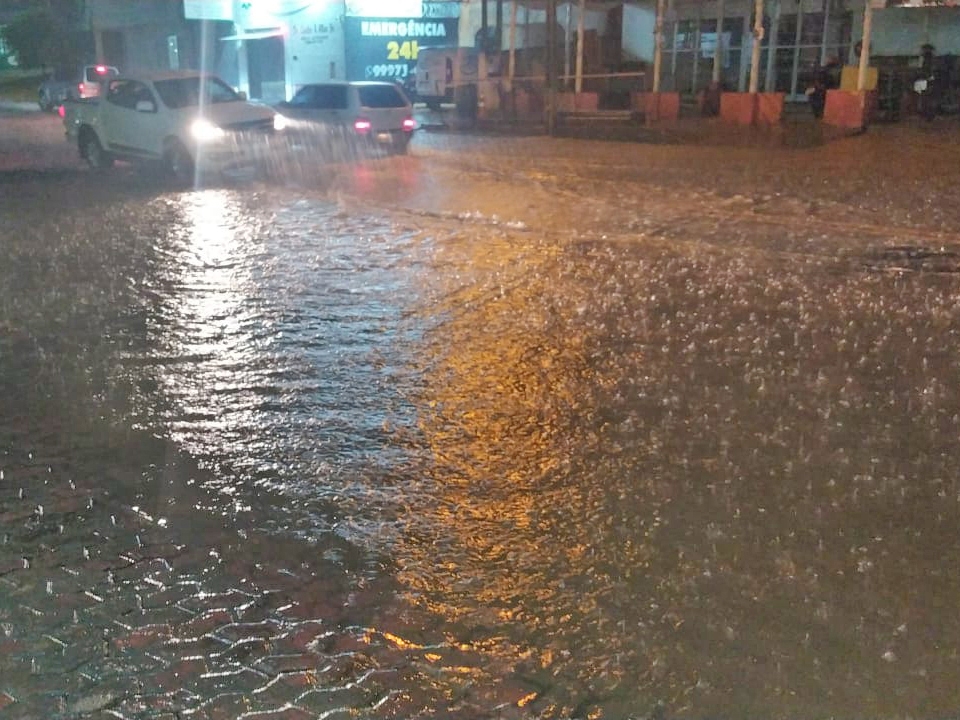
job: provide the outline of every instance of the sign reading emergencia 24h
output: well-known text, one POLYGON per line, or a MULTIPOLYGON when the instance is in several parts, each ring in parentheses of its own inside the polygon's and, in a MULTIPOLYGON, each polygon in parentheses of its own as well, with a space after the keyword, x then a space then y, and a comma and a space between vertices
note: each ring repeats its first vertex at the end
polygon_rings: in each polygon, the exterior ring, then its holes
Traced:
POLYGON ((348 80, 392 80, 403 82, 413 76, 419 50, 430 47, 449 47, 458 45, 458 20, 454 18, 386 18, 348 17, 344 19, 347 70, 348 80))

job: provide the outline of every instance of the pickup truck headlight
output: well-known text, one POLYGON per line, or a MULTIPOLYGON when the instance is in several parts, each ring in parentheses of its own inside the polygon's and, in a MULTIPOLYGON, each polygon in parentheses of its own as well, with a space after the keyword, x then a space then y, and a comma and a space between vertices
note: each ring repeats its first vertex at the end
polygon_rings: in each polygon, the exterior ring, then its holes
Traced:
POLYGON ((286 117, 278 113, 273 116, 273 127, 275 131, 282 131, 286 129, 288 125, 288 121, 286 117))
POLYGON ((191 136, 198 142, 208 142, 217 140, 223 138, 225 134, 225 130, 205 119, 201 118, 194 121, 190 127, 191 136))

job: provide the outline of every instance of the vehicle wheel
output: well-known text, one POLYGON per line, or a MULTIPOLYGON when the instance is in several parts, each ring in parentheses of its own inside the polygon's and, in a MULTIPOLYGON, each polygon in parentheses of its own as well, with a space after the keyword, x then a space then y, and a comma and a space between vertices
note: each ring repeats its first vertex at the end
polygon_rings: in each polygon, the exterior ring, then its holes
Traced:
POLYGON ((187 149, 178 141, 172 141, 168 144, 164 154, 164 161, 167 169, 171 176, 178 185, 191 185, 194 181, 194 163, 187 149))
POLYGON ((93 133, 89 133, 84 136, 83 144, 81 151, 91 168, 98 170, 104 170, 113 166, 114 158, 109 153, 104 150, 98 138, 93 133))

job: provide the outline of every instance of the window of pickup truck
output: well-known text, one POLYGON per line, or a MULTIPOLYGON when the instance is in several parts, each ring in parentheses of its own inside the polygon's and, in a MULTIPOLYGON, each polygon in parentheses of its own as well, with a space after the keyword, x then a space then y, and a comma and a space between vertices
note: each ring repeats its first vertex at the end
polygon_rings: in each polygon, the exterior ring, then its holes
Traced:
POLYGON ((107 96, 107 101, 114 105, 129 109, 135 109, 138 102, 143 101, 148 101, 155 104, 153 96, 149 89, 144 83, 131 80, 119 80, 111 82, 107 96))
POLYGON ((177 109, 194 106, 201 104, 211 104, 241 101, 240 96, 224 82, 216 78, 208 77, 192 77, 156 81, 154 85, 162 101, 168 108, 177 109))

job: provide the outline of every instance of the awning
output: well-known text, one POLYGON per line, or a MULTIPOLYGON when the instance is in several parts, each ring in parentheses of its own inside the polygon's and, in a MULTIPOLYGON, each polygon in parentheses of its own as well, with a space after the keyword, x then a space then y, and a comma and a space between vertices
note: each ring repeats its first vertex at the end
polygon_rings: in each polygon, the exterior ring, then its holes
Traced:
POLYGON ((254 40, 280 36, 284 34, 282 28, 265 28, 259 29, 245 30, 238 33, 220 38, 221 41, 236 40, 254 40))

